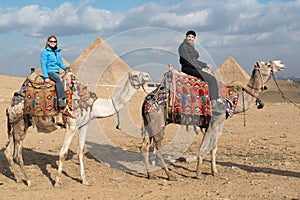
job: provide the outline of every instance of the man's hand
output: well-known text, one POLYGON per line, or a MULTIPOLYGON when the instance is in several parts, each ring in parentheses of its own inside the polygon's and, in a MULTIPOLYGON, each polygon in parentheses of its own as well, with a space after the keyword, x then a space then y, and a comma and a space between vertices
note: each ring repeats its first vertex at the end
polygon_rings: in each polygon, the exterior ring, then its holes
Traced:
POLYGON ((49 81, 50 83, 50 78, 46 78, 44 81, 48 83, 49 81))
POLYGON ((211 72, 212 66, 213 65, 207 64, 207 68, 204 68, 201 70, 209 74, 213 75, 212 70, 211 72))

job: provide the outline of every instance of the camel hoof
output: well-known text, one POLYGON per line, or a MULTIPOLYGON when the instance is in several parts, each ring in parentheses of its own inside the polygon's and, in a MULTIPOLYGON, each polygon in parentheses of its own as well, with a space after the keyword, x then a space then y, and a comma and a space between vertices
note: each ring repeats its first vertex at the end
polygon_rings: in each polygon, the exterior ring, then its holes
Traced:
POLYGON ((214 171, 213 173, 212 171, 212 176, 216 176, 220 173, 218 171, 214 171))
POLYGON ((32 186, 32 182, 29 180, 27 180, 26 183, 28 187, 31 187, 32 186))
POLYGON ((177 181, 177 179, 175 175, 170 171, 167 171, 166 173, 169 181, 177 181))
POLYGON ((153 180, 157 180, 160 179, 156 176, 152 174, 148 174, 148 179, 153 180))
POLYGON ((54 186, 56 188, 62 188, 63 187, 63 183, 61 181, 59 177, 56 177, 55 183, 54 186))
POLYGON ((63 186, 64 185, 60 182, 58 182, 56 181, 54 185, 55 188, 62 188, 63 186))
POLYGON ((82 184, 87 186, 91 186, 91 185, 88 181, 84 180, 83 182, 82 180, 82 184))
POLYGON ((168 177, 168 180, 171 181, 177 181, 177 178, 176 177, 172 175, 173 176, 168 177))

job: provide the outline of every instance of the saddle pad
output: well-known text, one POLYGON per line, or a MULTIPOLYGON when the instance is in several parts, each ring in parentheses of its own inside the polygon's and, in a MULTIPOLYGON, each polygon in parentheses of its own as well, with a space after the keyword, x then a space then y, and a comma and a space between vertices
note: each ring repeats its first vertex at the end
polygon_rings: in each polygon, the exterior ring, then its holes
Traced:
POLYGON ((238 103, 239 97, 239 93, 238 93, 231 89, 227 87, 224 87, 226 92, 226 99, 228 103, 224 105, 226 105, 226 111, 228 116, 231 117, 232 117, 234 113, 238 103))
POLYGON ((55 84, 54 82, 46 83, 43 81, 34 81, 27 78, 25 82, 26 87, 25 91, 24 104, 24 112, 25 114, 29 114, 33 116, 44 117, 47 115, 55 115, 57 111, 56 112, 57 99, 56 95, 55 84))
POLYGON ((196 78, 196 77, 192 76, 172 70, 173 76, 172 75, 173 81, 173 97, 172 112, 176 114, 195 115, 208 115, 211 113, 210 102, 209 92, 207 83, 196 78))
POLYGON ((82 84, 74 77, 73 78, 70 84, 71 85, 67 84, 66 97, 67 95, 67 103, 69 110, 70 115, 74 118, 76 118, 80 116, 82 116, 84 110, 87 111, 89 107, 91 111, 91 109, 93 104, 96 99, 97 98, 95 93, 94 92, 90 92, 86 86, 82 84))

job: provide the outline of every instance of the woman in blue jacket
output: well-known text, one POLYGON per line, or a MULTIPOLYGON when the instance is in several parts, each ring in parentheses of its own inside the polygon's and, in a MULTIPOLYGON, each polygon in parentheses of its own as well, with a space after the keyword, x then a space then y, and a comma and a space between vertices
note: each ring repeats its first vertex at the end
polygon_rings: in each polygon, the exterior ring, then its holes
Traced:
POLYGON ((65 103, 66 96, 63 84, 62 85, 62 80, 59 72, 60 68, 64 70, 68 69, 67 68, 63 62, 62 59, 61 49, 57 47, 57 39, 54 35, 50 35, 47 40, 45 48, 41 53, 40 58, 41 66, 43 74, 44 79, 45 83, 50 81, 50 79, 56 83, 56 89, 58 100, 58 106, 63 109, 66 105, 66 101, 65 103))

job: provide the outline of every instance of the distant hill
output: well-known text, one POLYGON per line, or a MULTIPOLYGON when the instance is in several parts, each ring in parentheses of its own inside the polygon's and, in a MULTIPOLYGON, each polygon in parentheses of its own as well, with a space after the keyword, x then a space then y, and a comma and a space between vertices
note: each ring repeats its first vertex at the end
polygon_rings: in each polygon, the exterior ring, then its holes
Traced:
POLYGON ((279 103, 288 102, 288 99, 292 101, 296 103, 300 103, 300 84, 291 81, 285 80, 276 80, 278 87, 273 79, 271 79, 268 83, 267 85, 268 89, 260 94, 261 99, 266 102, 279 103), (282 91, 283 95, 279 92, 282 91), (288 98, 287 99, 283 99, 286 98, 288 98))

